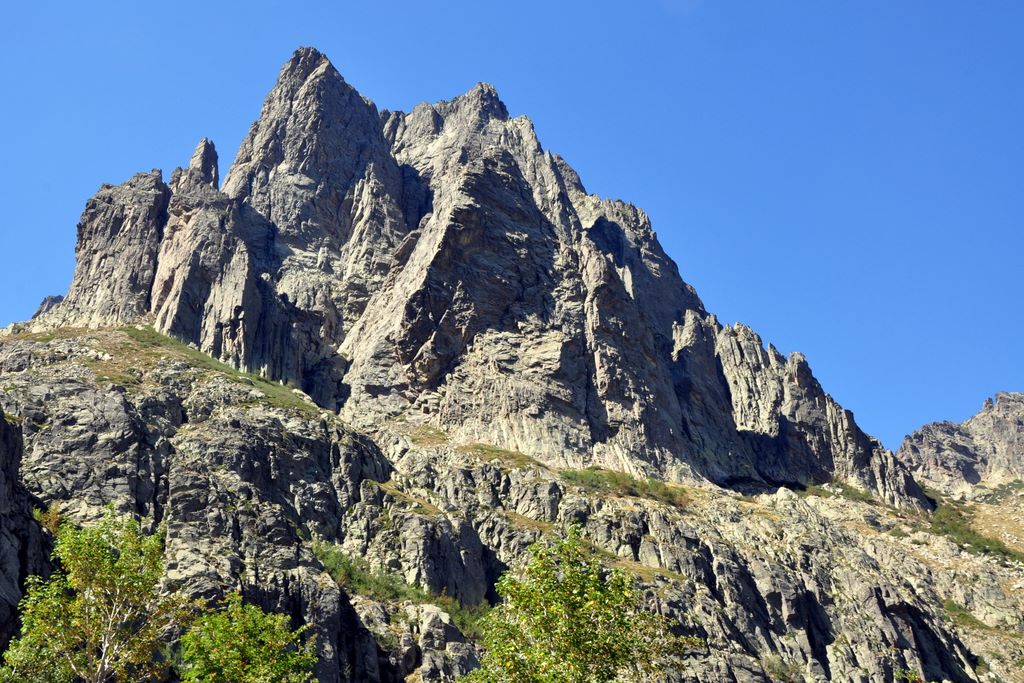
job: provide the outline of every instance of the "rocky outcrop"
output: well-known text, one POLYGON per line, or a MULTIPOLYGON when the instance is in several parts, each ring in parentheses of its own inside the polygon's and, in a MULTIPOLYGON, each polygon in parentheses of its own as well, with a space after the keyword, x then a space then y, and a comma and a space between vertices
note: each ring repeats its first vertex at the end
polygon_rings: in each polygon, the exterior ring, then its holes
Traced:
POLYGON ((44 298, 33 315, 33 318, 38 318, 48 313, 64 300, 64 295, 51 295, 44 298))
POLYGON ((978 484, 994 487, 1017 480, 1024 480, 1024 393, 1004 392, 986 400, 980 412, 962 423, 938 422, 927 425, 907 437, 896 453, 898 459, 905 463, 916 479, 939 492, 950 494, 968 493, 978 484))
POLYGON ((151 293, 159 248, 167 218, 166 213, 170 193, 158 169, 147 173, 141 173, 119 186, 104 185, 87 204, 79 222, 75 274, 66 297, 45 316, 52 324, 72 326, 99 326, 120 324, 125 321, 142 318, 149 313, 151 293))
POLYGON ((802 355, 785 359, 745 327, 721 327, 660 247, 647 215, 632 205, 591 196, 565 161, 542 148, 528 118, 512 118, 492 87, 482 84, 454 99, 401 112, 379 112, 341 77, 324 55, 304 47, 285 65, 219 191, 215 150, 204 138, 187 168, 175 171, 168 186, 155 171, 103 190, 88 205, 79 228, 78 268, 66 300, 34 321, 34 329, 64 325, 98 327, 143 321, 237 367, 294 384, 355 427, 371 433, 387 420, 411 420, 444 429, 460 442, 482 441, 527 454, 555 467, 594 465, 682 481, 703 480, 754 490, 843 480, 898 505, 928 505, 906 470, 819 387, 802 355))

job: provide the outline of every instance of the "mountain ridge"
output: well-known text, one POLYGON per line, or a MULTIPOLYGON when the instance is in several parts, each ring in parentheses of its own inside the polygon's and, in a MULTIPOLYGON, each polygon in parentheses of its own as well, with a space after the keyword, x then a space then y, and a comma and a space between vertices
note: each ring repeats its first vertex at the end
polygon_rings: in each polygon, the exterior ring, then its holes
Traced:
POLYGON ((897 457, 910 466, 915 475, 932 488, 947 494, 968 494, 979 485, 994 487, 1024 478, 1024 394, 1017 392, 998 392, 994 398, 986 398, 980 411, 962 422, 942 421, 927 424, 907 436, 896 453, 897 457))

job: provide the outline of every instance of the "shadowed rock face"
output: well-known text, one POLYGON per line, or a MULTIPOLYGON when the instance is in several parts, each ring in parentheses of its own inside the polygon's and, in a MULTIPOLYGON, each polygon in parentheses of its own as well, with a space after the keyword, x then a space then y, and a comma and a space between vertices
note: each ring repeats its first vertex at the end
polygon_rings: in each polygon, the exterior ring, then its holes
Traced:
POLYGON ((322 406, 338 410, 353 425, 371 431, 389 418, 426 422, 463 441, 481 441, 525 453, 556 466, 596 465, 682 481, 700 478, 752 489, 840 480, 863 487, 898 505, 923 505, 923 497, 907 471, 820 388, 802 355, 784 358, 744 326, 723 327, 705 308, 659 245, 646 214, 636 207, 587 194, 577 175, 562 159, 541 148, 528 118, 512 118, 492 87, 482 84, 454 100, 418 106, 408 113, 380 111, 345 82, 323 54, 304 47, 285 65, 227 175, 222 191, 217 189, 216 153, 208 140, 201 141, 188 168, 176 170, 167 186, 157 171, 102 190, 88 205, 79 226, 78 265, 67 299, 36 319, 36 325, 107 326, 142 320, 233 365, 299 385, 322 406))
POLYGON ((941 492, 952 494, 969 492, 975 485, 982 484, 992 487, 1024 478, 1024 393, 1005 392, 997 394, 994 400, 987 398, 980 412, 962 423, 938 422, 926 425, 907 437, 896 453, 896 457, 905 463, 918 481, 941 492))
POLYGON ((50 573, 49 546, 37 523, 33 520, 29 495, 19 476, 23 450, 21 428, 9 420, 0 407, 0 649, 6 648, 8 642, 17 632, 16 612, 26 576, 33 574, 46 576, 50 573))

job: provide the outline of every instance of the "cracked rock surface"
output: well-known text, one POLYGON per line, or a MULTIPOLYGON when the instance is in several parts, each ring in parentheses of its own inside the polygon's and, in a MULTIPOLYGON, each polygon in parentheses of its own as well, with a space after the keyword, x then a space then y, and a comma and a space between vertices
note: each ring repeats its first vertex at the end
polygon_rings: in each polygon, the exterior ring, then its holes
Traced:
POLYGON ((432 595, 470 607, 494 598, 493 585, 501 572, 524 561, 529 545, 546 533, 576 523, 607 561, 639 576, 650 606, 670 616, 681 632, 705 639, 707 649, 692 653, 664 675, 667 681, 767 681, 787 670, 810 680, 890 681, 899 669, 923 670, 932 680, 975 681, 979 654, 1010 681, 1022 650, 1024 567, 971 553, 928 531, 927 513, 884 504, 879 498, 845 499, 828 488, 802 495, 783 488, 772 494, 745 497, 710 484, 674 487, 673 499, 637 497, 583 484, 529 456, 399 420, 360 434, 300 393, 237 372, 146 328, 12 335, 0 342, 0 404, 7 415, 20 415, 20 430, 4 421, 5 453, 21 453, 19 491, 12 499, 26 501, 3 518, 17 544, 45 542, 26 511, 29 497, 81 523, 95 520, 107 506, 167 526, 167 582, 191 595, 210 598, 239 587, 250 600, 315 626, 320 656, 319 681, 397 681, 415 673, 424 680, 453 680, 476 665, 476 648, 432 595), (414 601, 357 595, 327 574, 315 547, 327 543, 421 591, 414 601), (974 615, 969 628, 951 622, 945 605, 951 601, 974 615))

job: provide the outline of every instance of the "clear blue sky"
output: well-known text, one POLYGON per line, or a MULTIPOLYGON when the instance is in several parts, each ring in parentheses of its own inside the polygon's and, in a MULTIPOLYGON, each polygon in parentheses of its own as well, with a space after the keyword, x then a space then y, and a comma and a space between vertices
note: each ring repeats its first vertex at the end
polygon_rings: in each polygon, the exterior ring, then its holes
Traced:
POLYGON ((29 317, 43 295, 65 291, 73 269, 75 224, 85 202, 103 182, 120 183, 136 171, 184 165, 200 136, 214 138, 225 171, 283 63, 298 45, 313 45, 327 53, 345 77, 381 108, 399 109, 456 95, 481 80, 493 83, 513 114, 529 114, 544 144, 574 164, 590 191, 631 201, 647 209, 669 254, 723 322, 745 321, 784 352, 803 350, 824 386, 890 447, 926 420, 967 418, 996 390, 1024 390, 1024 1, 912 0, 787 1, 673 0, 626 2, 291 2, 8 3, 0 31, 5 93, 0 113, 6 159, 0 167, 0 325, 29 317))

